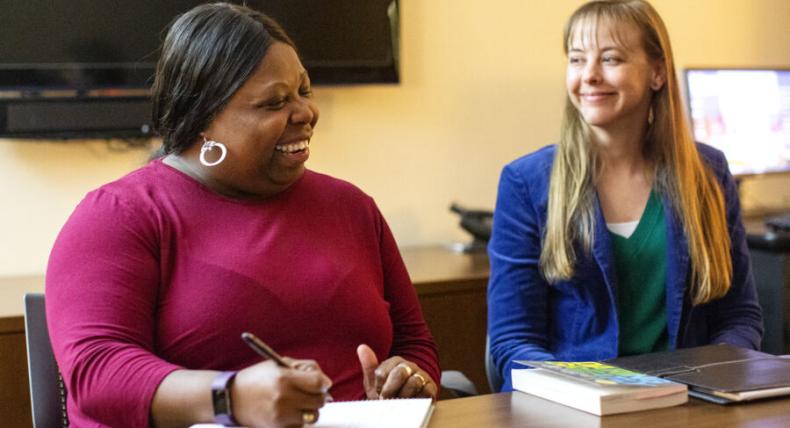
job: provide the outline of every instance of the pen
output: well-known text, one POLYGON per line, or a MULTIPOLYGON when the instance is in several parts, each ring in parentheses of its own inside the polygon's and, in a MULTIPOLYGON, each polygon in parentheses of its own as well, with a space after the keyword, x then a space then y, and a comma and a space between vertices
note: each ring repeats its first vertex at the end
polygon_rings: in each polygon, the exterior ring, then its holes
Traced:
POLYGON ((248 332, 243 332, 241 336, 244 341, 257 353, 262 356, 273 360, 281 367, 293 368, 290 364, 285 361, 285 359, 255 335, 248 332))
MULTIPOLYGON (((243 332, 241 336, 244 341, 257 353, 262 356, 274 360, 279 366, 289 368, 297 368, 286 362, 284 358, 264 342, 252 333, 247 332, 243 332)), ((325 400, 329 402, 333 401, 333 397, 326 391, 324 391, 325 400)))

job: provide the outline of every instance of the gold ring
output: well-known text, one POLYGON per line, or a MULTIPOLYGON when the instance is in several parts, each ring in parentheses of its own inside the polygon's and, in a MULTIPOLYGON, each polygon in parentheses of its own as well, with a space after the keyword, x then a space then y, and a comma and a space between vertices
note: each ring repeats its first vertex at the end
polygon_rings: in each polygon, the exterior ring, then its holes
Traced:
POLYGON ((414 373, 412 376, 419 379, 421 382, 420 391, 422 391, 427 384, 428 382, 422 375, 418 373, 414 373))
POLYGON ((310 425, 315 423, 318 419, 318 415, 316 411, 303 411, 302 414, 302 423, 310 425))
POLYGON ((414 370, 412 368, 405 364, 399 364, 399 366, 403 368, 406 372, 407 374, 407 378, 412 376, 414 374, 414 370))

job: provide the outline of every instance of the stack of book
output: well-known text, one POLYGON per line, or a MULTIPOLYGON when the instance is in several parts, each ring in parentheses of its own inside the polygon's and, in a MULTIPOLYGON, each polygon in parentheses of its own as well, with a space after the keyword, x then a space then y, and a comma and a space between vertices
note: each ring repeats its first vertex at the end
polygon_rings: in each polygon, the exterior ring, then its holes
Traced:
POLYGON ((597 415, 606 415, 665 407, 682 404, 687 401, 687 385, 597 362, 515 361, 525 367, 512 369, 512 380, 514 389, 597 415))
POLYGON ((523 367, 513 368, 512 375, 514 389, 534 395, 598 415, 606 415, 665 407, 686 403, 687 395, 720 404, 726 404, 777 396, 790 395, 790 359, 734 346, 722 344, 618 358, 596 362, 518 361, 523 367))

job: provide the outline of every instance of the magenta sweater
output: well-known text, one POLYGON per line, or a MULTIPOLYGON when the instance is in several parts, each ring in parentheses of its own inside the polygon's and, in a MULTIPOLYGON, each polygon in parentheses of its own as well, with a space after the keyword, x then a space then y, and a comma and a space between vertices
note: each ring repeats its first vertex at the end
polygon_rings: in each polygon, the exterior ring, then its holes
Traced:
POLYGON ((243 331, 253 332, 287 357, 315 359, 334 382, 331 394, 340 400, 364 398, 362 374, 355 350, 360 343, 369 343, 381 360, 396 354, 414 362, 439 381, 438 352, 423 318, 415 292, 390 231, 372 199, 351 184, 310 171, 286 191, 266 201, 238 201, 215 194, 196 181, 159 161, 154 162, 88 194, 63 227, 50 256, 46 281, 47 317, 54 350, 68 390, 68 412, 73 426, 146 427, 153 394, 164 377, 177 368, 227 370, 244 368, 261 360, 239 337, 243 331))

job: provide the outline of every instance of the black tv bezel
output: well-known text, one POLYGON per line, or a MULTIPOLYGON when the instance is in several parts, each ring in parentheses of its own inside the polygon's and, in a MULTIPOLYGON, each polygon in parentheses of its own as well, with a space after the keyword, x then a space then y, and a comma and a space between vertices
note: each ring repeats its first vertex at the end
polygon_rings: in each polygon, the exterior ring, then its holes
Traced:
MULTIPOLYGON (((693 118, 691 108, 691 96, 688 81, 689 72, 698 71, 777 71, 790 72, 790 66, 695 66, 687 66, 682 69, 686 112, 688 123, 693 137, 694 135, 694 129, 693 118)), ((745 178, 764 176, 771 176, 790 175, 790 168, 783 170, 773 170, 760 172, 742 173, 732 174, 738 180, 745 178)))

